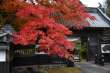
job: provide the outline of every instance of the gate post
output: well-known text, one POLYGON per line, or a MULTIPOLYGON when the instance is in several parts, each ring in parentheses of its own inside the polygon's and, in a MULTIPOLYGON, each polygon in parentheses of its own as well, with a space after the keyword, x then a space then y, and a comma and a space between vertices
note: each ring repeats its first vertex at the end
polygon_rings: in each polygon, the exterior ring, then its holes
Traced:
POLYGON ((7 43, 4 44, 0 43, 0 73, 10 73, 10 65, 9 58, 10 60, 9 49, 9 45, 5 44, 7 43))

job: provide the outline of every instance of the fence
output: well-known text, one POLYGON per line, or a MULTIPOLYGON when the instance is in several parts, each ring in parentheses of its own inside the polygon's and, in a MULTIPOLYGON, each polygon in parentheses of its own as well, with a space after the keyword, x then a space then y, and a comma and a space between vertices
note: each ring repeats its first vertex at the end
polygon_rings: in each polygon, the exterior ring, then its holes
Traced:
POLYGON ((9 73, 10 71, 10 67, 9 63, 1 62, 0 63, 0 73, 9 73))
POLYGON ((36 47, 33 45, 27 46, 17 45, 19 46, 14 45, 16 46, 13 45, 10 47, 14 49, 12 50, 14 57, 13 58, 12 65, 15 66, 24 66, 28 65, 26 66, 31 65, 38 65, 53 64, 67 64, 67 60, 66 60, 63 58, 57 57, 59 56, 50 56, 46 53, 38 53, 38 49, 33 47, 36 47))

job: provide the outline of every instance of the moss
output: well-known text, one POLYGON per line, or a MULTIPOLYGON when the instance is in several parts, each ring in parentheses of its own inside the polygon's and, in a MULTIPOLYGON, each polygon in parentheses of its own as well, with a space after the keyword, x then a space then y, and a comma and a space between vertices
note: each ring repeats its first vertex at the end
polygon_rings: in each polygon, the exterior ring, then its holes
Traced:
POLYGON ((80 68, 75 68, 69 67, 66 67, 62 68, 53 68, 39 72, 42 73, 83 73, 80 68))
POLYGON ((81 60, 84 59, 88 58, 87 57, 87 49, 86 48, 82 48, 81 50, 80 48, 80 54, 81 60))

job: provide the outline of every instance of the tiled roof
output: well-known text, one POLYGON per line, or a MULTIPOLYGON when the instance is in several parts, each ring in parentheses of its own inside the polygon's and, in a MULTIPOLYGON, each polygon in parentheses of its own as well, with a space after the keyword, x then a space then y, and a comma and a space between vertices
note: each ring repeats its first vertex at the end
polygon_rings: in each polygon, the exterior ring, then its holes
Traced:
MULTIPOLYGON (((103 13, 101 9, 97 8, 87 8, 88 11, 90 15, 95 17, 96 19, 97 20, 92 20, 88 18, 87 17, 87 21, 91 24, 87 27, 98 27, 96 28, 105 27, 110 27, 110 19, 104 12, 103 13)), ((74 23, 70 21, 66 20, 61 16, 64 16, 60 13, 54 13, 50 15, 58 19, 55 20, 59 23, 63 24, 68 27, 70 28, 74 28, 74 24, 73 26, 74 23)))
POLYGON ((96 20, 92 20, 88 19, 87 20, 90 24, 91 25, 87 27, 110 27, 110 24, 109 24, 100 16, 96 13, 89 13, 96 18, 96 20))
POLYGON ((5 26, 0 29, 0 33, 5 32, 6 33, 10 33, 14 32, 14 29, 13 28, 10 24, 6 24, 5 26))
POLYGON ((104 12, 103 13, 101 9, 97 8, 96 10, 98 11, 90 12, 90 15, 94 16, 96 19, 97 20, 93 20, 87 19, 87 20, 90 24, 89 28, 90 27, 98 27, 96 28, 100 27, 98 28, 103 27, 108 27, 106 28, 110 27, 110 19, 104 12))
POLYGON ((0 29, 0 37, 10 34, 8 35, 12 35, 12 34, 14 31, 13 27, 11 25, 7 24, 5 26, 0 29))

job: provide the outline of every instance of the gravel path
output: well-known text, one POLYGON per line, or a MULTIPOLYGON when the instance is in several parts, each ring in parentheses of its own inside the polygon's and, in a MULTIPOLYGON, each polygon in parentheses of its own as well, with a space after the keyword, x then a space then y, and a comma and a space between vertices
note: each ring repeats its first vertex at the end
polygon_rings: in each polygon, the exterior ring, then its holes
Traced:
POLYGON ((76 66, 81 68, 85 73, 110 73, 110 67, 99 66, 88 62, 80 62, 82 63, 77 63, 75 64, 76 66))

